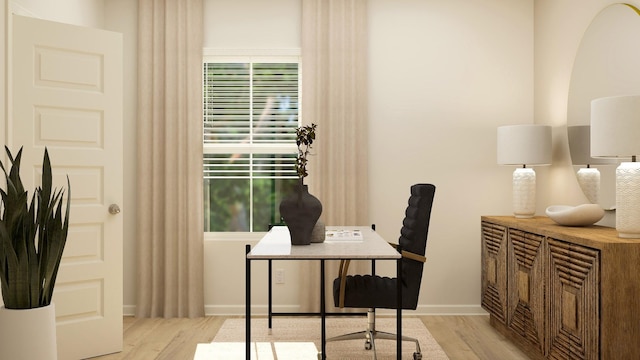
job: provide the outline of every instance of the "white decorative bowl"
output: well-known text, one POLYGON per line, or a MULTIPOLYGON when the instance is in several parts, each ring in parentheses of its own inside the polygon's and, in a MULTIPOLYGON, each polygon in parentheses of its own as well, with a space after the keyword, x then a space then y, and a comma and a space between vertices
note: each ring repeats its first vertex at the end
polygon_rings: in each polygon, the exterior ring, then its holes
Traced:
POLYGON ((560 225, 571 226, 585 226, 594 224, 603 218, 605 211, 597 204, 585 204, 577 206, 555 205, 547 207, 545 212, 547 216, 560 225))

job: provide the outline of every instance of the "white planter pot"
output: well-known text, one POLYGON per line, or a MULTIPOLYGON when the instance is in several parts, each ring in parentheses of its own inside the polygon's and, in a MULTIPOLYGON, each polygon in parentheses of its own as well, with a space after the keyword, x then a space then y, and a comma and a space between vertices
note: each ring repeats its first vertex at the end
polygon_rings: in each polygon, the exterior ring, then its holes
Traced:
POLYGON ((57 360, 57 354, 55 311, 55 307, 53 303, 48 306, 39 308, 19 310, 7 309, 3 306, 0 307, 0 359, 25 360, 31 360, 35 359, 44 360, 57 360))

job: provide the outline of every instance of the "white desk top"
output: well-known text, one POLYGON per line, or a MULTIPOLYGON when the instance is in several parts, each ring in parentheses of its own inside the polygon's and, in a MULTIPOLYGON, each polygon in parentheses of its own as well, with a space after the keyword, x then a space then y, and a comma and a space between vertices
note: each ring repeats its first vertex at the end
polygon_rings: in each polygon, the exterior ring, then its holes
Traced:
POLYGON ((313 243, 309 245, 291 245, 289 231, 286 226, 274 226, 247 255, 247 259, 372 259, 399 259, 401 255, 378 234, 369 227, 346 226, 342 227, 326 226, 326 230, 360 230, 363 235, 363 240, 331 240, 327 239, 322 243, 313 243))

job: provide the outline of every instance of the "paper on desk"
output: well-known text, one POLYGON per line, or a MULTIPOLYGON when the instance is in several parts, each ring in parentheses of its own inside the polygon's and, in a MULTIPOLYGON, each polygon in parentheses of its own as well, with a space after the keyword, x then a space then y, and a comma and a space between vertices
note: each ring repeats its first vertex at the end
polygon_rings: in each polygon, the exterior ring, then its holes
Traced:
POLYGON ((362 231, 357 229, 355 230, 347 230, 349 229, 343 230, 338 229, 336 230, 326 230, 325 235, 325 241, 363 241, 363 236, 362 231))

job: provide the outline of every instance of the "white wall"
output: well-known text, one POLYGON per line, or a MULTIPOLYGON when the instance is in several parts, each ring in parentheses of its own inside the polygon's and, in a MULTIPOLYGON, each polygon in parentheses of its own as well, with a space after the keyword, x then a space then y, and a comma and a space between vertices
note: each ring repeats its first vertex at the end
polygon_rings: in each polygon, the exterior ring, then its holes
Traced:
POLYGON ((205 33, 204 38, 204 48, 230 49, 267 49, 300 48, 300 36, 301 0, 204 0, 205 33))
MULTIPOLYGON (((436 1, 404 0, 399 1, 369 0, 370 149, 370 220, 386 239, 397 240, 411 183, 432 182, 437 186, 420 311, 425 312, 479 312, 480 280, 480 215, 485 214, 509 214, 512 168, 496 166, 495 143, 496 126, 507 124, 533 122, 533 3, 529 0, 436 1)), ((299 31, 299 0, 282 0, 269 3, 271 13, 287 15, 278 20, 278 28, 254 17, 267 12, 264 8, 257 9, 256 15, 236 14, 238 3, 226 0, 207 0, 207 15, 217 16, 208 26, 205 47, 260 48, 263 41, 276 48, 299 47, 299 36, 285 36, 278 32, 288 26, 291 33, 299 31), (259 22, 259 29, 252 33, 246 32, 246 27, 259 22)), ((205 249, 207 260, 207 297, 208 312, 243 312, 243 264, 237 261, 244 253, 245 240, 207 241, 205 249)), ((295 310, 298 284, 296 266, 285 262, 275 266, 286 267, 286 284, 275 286, 276 303, 285 310, 295 310)), ((379 271, 395 274, 394 264, 379 264, 379 271)), ((264 292, 256 291, 254 303, 264 304, 264 292)))
MULTIPOLYGON (((495 165, 495 127, 504 124, 533 122, 533 6, 530 0, 486 0, 470 2, 462 0, 443 0, 433 1, 403 0, 397 1, 371 0, 369 8, 370 73, 370 128, 371 222, 375 222, 383 236, 391 240, 397 239, 410 184, 418 182, 432 182, 438 187, 431 229, 425 279, 420 312, 479 312, 480 274, 479 216, 483 214, 505 214, 510 212, 511 169, 495 165)), ((300 46, 300 0, 281 0, 265 2, 258 0, 205 0, 206 28, 205 47, 254 49, 265 48, 294 48, 300 46)), ((111 0, 104 3, 103 27, 125 33, 125 154, 125 197, 129 202, 123 205, 123 215, 129 210, 125 220, 125 313, 131 313, 135 301, 135 100, 137 88, 135 71, 136 3, 124 0, 111 0)), ((244 305, 244 245, 252 239, 235 239, 205 242, 206 301, 208 313, 242 313, 244 305)), ((286 284, 276 286, 276 302, 284 310, 296 309, 298 274, 295 263, 275 264, 286 269, 286 284)), ((265 304, 264 292, 256 291, 255 302, 260 307, 265 304)), ((99 23, 92 14, 87 14, 87 22, 99 23)), ((256 290, 264 290, 266 284, 257 282, 256 290)), ((264 272, 264 266, 256 266, 256 274, 264 272)))
MULTIPOLYGON (((511 168, 495 165, 496 126, 535 122, 554 126, 554 165, 538 169, 538 214, 551 204, 577 204, 584 201, 570 166, 566 138, 566 104, 572 63, 582 34, 597 12, 615 1, 547 0, 396 0, 369 0, 370 79, 370 195, 371 219, 385 238, 396 240, 410 185, 417 182, 432 182, 438 187, 432 220, 420 313, 479 312, 480 280, 480 216, 484 214, 510 214, 511 168)), ((53 20, 100 27, 125 33, 125 197, 129 203, 124 205, 125 223, 125 312, 130 313, 135 301, 135 177, 136 12, 136 2, 127 0, 91 1, 92 7, 79 15, 74 1, 67 0, 72 11, 66 14, 58 1, 53 20)), ((224 48, 290 48, 299 46, 300 0, 205 0, 206 27, 205 46, 224 48)), ((208 240, 205 244, 207 312, 242 313, 244 304, 244 246, 251 238, 208 240)), ((297 266, 288 263, 276 265, 287 269, 286 285, 276 286, 276 303, 287 309, 296 307, 297 266)), ((50 10, 47 0, 21 0, 19 4, 35 13, 50 10)), ((264 306, 264 296, 255 296, 256 303, 264 306)), ((264 290, 266 284, 258 283, 256 289, 264 290)), ((257 267, 256 274, 264 272, 264 267, 257 267)), ((640 0, 632 0, 633 4, 640 6, 640 0)))
POLYGON ((123 63, 124 78, 123 85, 124 94, 123 109, 124 124, 123 129, 124 163, 124 174, 123 185, 124 193, 122 209, 124 235, 123 242, 124 277, 123 283, 125 314, 133 314, 136 301, 136 218, 136 179, 137 151, 136 147, 137 121, 137 36, 137 1, 125 0, 105 0, 104 17, 105 29, 123 33, 124 58, 123 63))
POLYGON ((53 1, 49 0, 8 0, 10 4, 12 12, 16 14, 76 25, 91 27, 102 28, 104 24, 104 17, 103 12, 104 4, 104 0, 57 0, 53 1))
POLYGON ((427 250, 427 260, 419 311, 440 313, 477 311, 480 300, 480 216, 484 214, 510 214, 511 174, 514 168, 496 166, 496 127, 501 125, 533 122, 533 3, 528 0, 489 0, 475 1, 453 0, 430 1, 410 0, 395 1, 371 0, 370 5, 370 130, 371 216, 384 238, 396 241, 410 185, 419 182, 431 182, 437 186, 427 250))

